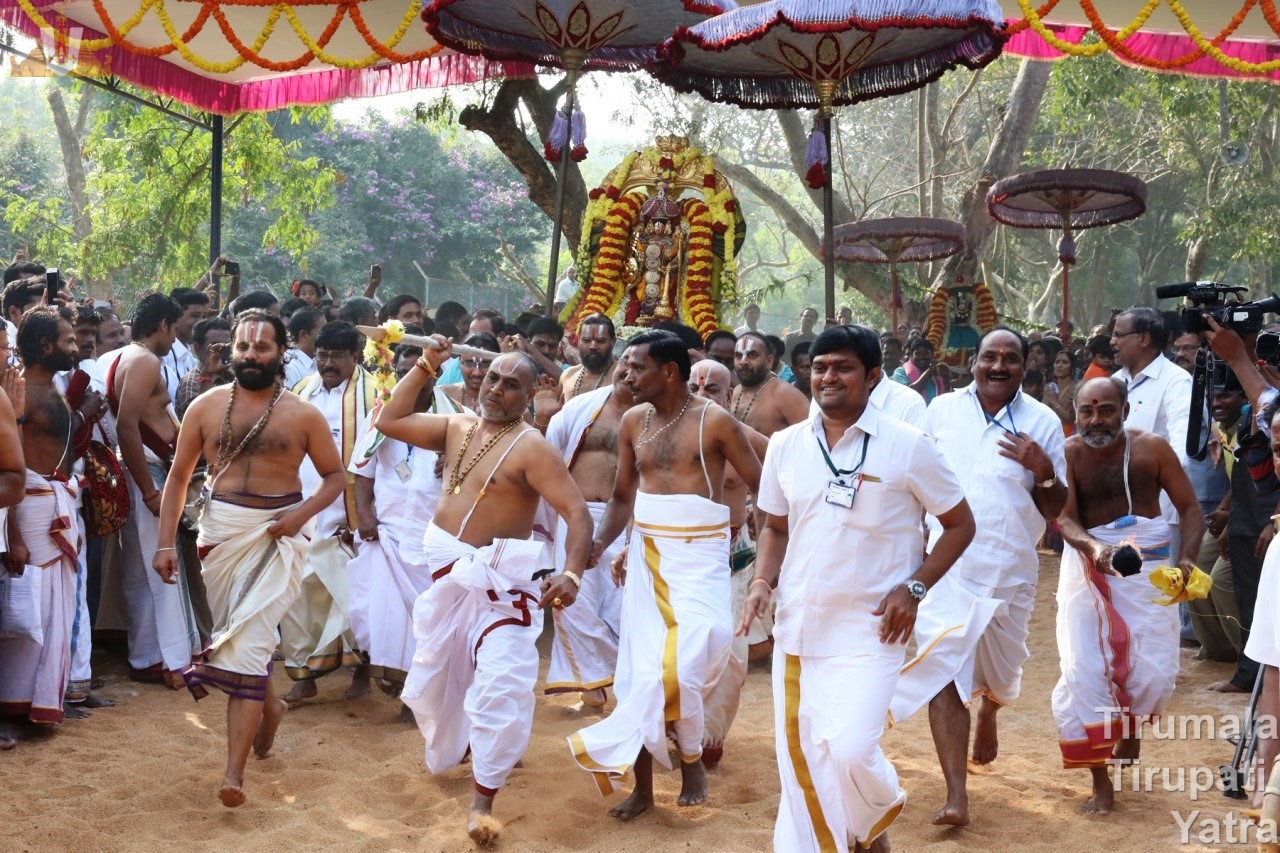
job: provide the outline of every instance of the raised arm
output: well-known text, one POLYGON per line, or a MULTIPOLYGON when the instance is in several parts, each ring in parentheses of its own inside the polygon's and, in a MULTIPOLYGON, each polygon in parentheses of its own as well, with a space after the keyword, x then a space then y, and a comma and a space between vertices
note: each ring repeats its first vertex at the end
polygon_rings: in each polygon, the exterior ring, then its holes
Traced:
POLYGON ((439 452, 444 451, 448 420, 447 416, 413 412, 414 403, 428 380, 438 374, 439 367, 452 355, 450 341, 439 335, 433 335, 434 339, 441 345, 440 349, 425 348, 424 354, 410 371, 396 383, 390 398, 381 408, 374 422, 375 428, 388 437, 439 452))

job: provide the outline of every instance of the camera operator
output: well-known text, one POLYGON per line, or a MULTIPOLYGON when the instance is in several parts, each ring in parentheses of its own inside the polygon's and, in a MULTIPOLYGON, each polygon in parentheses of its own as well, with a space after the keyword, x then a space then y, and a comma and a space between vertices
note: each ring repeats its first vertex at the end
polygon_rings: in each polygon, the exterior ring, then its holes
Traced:
MULTIPOLYGON (((1261 668, 1262 684, 1255 713, 1257 742, 1256 773, 1253 789, 1253 807, 1260 808, 1267 780, 1280 743, 1275 737, 1275 722, 1280 712, 1280 686, 1277 682, 1277 669, 1280 665, 1280 588, 1280 548, 1273 537, 1247 610, 1241 605, 1242 634, 1245 638, 1245 656, 1261 668)), ((1204 334, 1214 352, 1234 371, 1250 401, 1249 413, 1255 439, 1237 451, 1237 463, 1247 467, 1258 492, 1275 494, 1280 488, 1276 475, 1276 456, 1280 451, 1274 432, 1280 421, 1275 420, 1280 401, 1280 376, 1271 364, 1255 365, 1251 346, 1236 331, 1222 326, 1213 317, 1206 317, 1209 330, 1204 334)), ((1237 601, 1242 602, 1240 586, 1237 580, 1237 601)))
POLYGON ((231 381, 231 373, 229 368, 231 332, 229 323, 220 317, 199 320, 193 327, 191 341, 196 367, 183 376, 177 388, 175 406, 179 419, 183 417, 187 408, 194 399, 211 388, 231 381))

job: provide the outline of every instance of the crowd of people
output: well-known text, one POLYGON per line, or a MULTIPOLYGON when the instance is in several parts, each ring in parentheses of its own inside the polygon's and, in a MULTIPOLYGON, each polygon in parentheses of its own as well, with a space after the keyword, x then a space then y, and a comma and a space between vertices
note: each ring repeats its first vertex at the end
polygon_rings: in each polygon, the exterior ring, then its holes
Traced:
MULTIPOLYGON (((1207 337, 1231 368, 1218 374, 1204 454, 1187 451, 1197 336, 1173 335, 1173 318, 1142 306, 1117 312, 1086 339, 988 329, 962 364, 948 364, 914 326, 876 333, 843 310, 820 327, 812 307, 782 336, 765 333, 753 303, 737 329, 707 336, 674 322, 621 341, 609 317, 587 316, 571 342, 557 322, 532 310, 510 321, 495 310, 446 302, 430 310, 412 295, 331 301, 320 282, 297 280, 287 301, 257 290, 221 306, 205 288, 147 293, 125 321, 108 306, 78 303, 36 263, 5 269, 0 461, 5 573, 0 603, 0 748, 111 702, 96 693, 90 652, 104 630, 124 631, 130 677, 204 698, 213 687, 228 695, 226 771, 217 797, 228 808, 244 803, 247 755, 267 756, 290 705, 317 700, 317 679, 349 669, 349 697, 384 689, 420 727, 431 773, 469 761, 475 789, 466 828, 480 845, 499 836, 493 801, 528 746, 537 694, 569 694, 594 721, 568 738, 569 757, 605 795, 629 774, 634 788, 609 814, 629 821, 654 806, 653 763, 681 771, 680 806, 709 798, 708 772, 725 758, 748 667, 771 662, 781 799, 774 835, 776 849, 888 849, 888 829, 907 799, 880 741, 885 729, 926 707, 948 793, 933 822, 968 825, 967 764, 996 761, 1000 710, 1018 700, 1043 546, 1061 541, 1057 622, 1061 677, 1051 699, 1064 767, 1091 770, 1090 813, 1113 808, 1112 768, 1138 759, 1143 723, 1162 713, 1175 687, 1180 640, 1238 668, 1217 690, 1248 693, 1262 677, 1261 713, 1280 712, 1275 579, 1264 583, 1277 498, 1271 429, 1280 375, 1263 372, 1237 334, 1216 327, 1207 337), (409 335, 394 347, 395 387, 384 400, 366 361, 363 328, 395 320, 409 335), (537 645, 545 617, 554 633, 542 687, 537 645), (1197 564, 1213 576, 1211 596, 1190 601, 1197 564), (278 696, 271 675, 281 662, 292 686, 278 696), (1154 582, 1180 607, 1153 602, 1154 582)), ((1255 805, 1276 749, 1260 745, 1255 805)))

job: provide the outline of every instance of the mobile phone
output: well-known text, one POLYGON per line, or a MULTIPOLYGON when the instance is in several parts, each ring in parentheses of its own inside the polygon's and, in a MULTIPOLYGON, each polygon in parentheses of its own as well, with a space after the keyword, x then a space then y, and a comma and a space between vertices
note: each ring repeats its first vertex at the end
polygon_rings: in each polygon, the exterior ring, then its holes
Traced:
POLYGON ((46 269, 46 305, 55 305, 61 279, 60 272, 57 268, 46 269))
POLYGON ((221 351, 221 360, 224 365, 229 365, 231 358, 230 344, 223 344, 221 351))
POLYGON ((370 284, 377 286, 381 283, 382 275, 381 264, 374 264, 370 266, 369 279, 370 284))
POLYGON ((236 277, 240 275, 240 263, 233 261, 224 262, 223 269, 225 276, 236 277))

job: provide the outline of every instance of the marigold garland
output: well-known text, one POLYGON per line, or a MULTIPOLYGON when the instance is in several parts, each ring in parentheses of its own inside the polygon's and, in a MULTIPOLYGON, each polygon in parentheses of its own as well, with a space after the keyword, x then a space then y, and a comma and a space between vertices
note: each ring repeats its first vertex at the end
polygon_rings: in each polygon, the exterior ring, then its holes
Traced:
MULTIPOLYGON (((925 326, 925 338, 938 349, 943 348, 949 323, 948 310, 952 294, 950 288, 937 288, 932 298, 925 326)), ((977 282, 971 286, 976 308, 974 320, 979 331, 983 332, 995 326, 998 320, 993 291, 983 282, 977 282)))
MULTIPOLYGON (((384 60, 400 63, 426 59, 442 50, 441 45, 410 53, 402 53, 395 50, 418 18, 422 0, 410 0, 399 26, 384 43, 370 32, 359 8, 360 0, 338 0, 331 19, 319 37, 314 39, 296 15, 291 4, 274 0, 235 0, 231 5, 268 8, 272 11, 251 46, 246 46, 236 34, 216 0, 204 0, 196 18, 184 33, 179 33, 162 0, 143 0, 136 12, 118 27, 111 18, 102 0, 93 0, 93 6, 107 34, 102 38, 72 39, 65 27, 49 22, 31 0, 17 0, 20 7, 41 30, 52 33, 56 52, 66 53, 73 47, 84 56, 117 46, 137 55, 160 57, 177 52, 190 64, 208 73, 226 74, 248 63, 276 72, 299 70, 317 60, 334 67, 349 70, 368 68, 384 60), (203 29, 212 17, 226 40, 237 52, 237 57, 223 62, 212 62, 195 53, 188 45, 203 29), (293 60, 275 61, 262 56, 262 49, 270 39, 282 14, 307 51, 293 60), (329 53, 325 48, 345 18, 349 18, 359 34, 372 51, 367 57, 348 59, 329 53), (145 47, 129 41, 128 36, 152 10, 170 42, 167 46, 145 47)), ((326 1, 306 5, 329 5, 326 1)))
POLYGON ((1086 45, 1069 42, 1057 37, 1042 20, 1058 5, 1058 0, 1052 0, 1037 8, 1032 6, 1031 0, 1017 0, 1024 19, 1010 24, 1007 33, 1014 35, 1029 27, 1050 46, 1071 56, 1096 56, 1110 50, 1127 61, 1153 70, 1174 71, 1209 56, 1223 66, 1241 74, 1268 74, 1280 69, 1280 59, 1259 63, 1249 62, 1223 53, 1219 47, 1238 29, 1255 5, 1261 8, 1263 16, 1272 30, 1280 37, 1280 16, 1277 12, 1274 0, 1245 0, 1244 5, 1214 37, 1208 39, 1195 24, 1181 0, 1148 0, 1132 21, 1120 30, 1112 30, 1102 20, 1092 0, 1078 0, 1092 28, 1101 41, 1086 45), (1171 60, 1163 60, 1138 54, 1123 43, 1142 27, 1162 2, 1167 5, 1197 48, 1171 60))
MULTIPOLYGON (((705 335, 719 327, 715 306, 737 299, 736 233, 741 219, 733 193, 728 187, 717 191, 717 174, 713 158, 693 146, 671 153, 652 147, 629 153, 600 186, 589 191, 577 261, 578 279, 591 283, 570 300, 560 316, 571 336, 582 319, 596 311, 613 317, 628 295, 622 277, 630 247, 627 242, 645 197, 633 192, 622 198, 621 193, 637 160, 642 158, 656 165, 658 179, 671 181, 694 161, 702 175, 701 198, 691 197, 680 202, 690 228, 686 248, 687 265, 684 298, 679 308, 682 318, 705 335), (618 212, 615 202, 634 196, 637 201, 623 232, 623 222, 608 219, 618 212), (714 251, 713 236, 723 241, 722 252, 714 251), (700 217, 696 223, 688 216, 700 217), (603 272, 598 268, 607 261, 603 272)), ((635 323, 641 307, 631 299, 620 321, 628 327, 635 323)))
POLYGON ((385 333, 381 341, 376 341, 372 338, 366 338, 364 349, 364 367, 373 373, 374 386, 381 399, 388 400, 396 381, 394 347, 405 335, 404 325, 399 320, 391 320, 381 326, 385 333))

